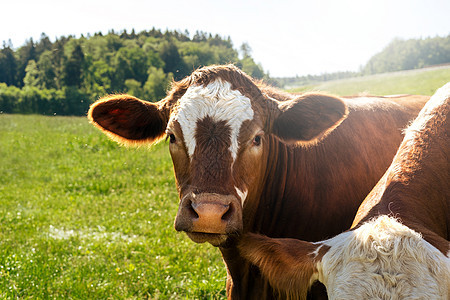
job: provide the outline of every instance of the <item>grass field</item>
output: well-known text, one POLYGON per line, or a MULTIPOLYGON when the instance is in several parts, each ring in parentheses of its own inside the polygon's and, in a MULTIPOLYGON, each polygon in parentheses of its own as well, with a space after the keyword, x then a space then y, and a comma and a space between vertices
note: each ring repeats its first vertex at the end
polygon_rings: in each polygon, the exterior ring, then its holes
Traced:
POLYGON ((188 240, 185 234, 177 233, 172 227, 178 204, 171 163, 166 144, 162 142, 151 149, 126 149, 110 141, 82 117, 55 117, 12 115, 0 115, 0 299, 210 299, 225 298, 224 291, 226 272, 218 250, 207 244, 198 245, 188 240))
MULTIPOLYGON (((90 125, 85 117, 49 117, 48 116, 0 115, 0 299, 18 299, 225 299, 225 282, 226 272, 218 250, 207 244, 194 244, 182 233, 177 233, 173 228, 173 221, 179 204, 167 144, 163 142, 151 148, 129 149, 120 147, 90 125)), ((450 68, 389 74, 325 83, 317 87, 305 87, 304 89, 318 89, 341 94, 354 94, 365 91, 376 95, 406 93, 431 94, 450 79, 450 68)))
POLYGON ((379 74, 375 75, 338 80, 329 81, 312 85, 303 86, 289 90, 292 92, 318 91, 323 91, 339 95, 354 95, 362 93, 374 95, 412 94, 431 95, 436 91, 435 90, 450 81, 450 66, 438 67, 389 73, 379 74))

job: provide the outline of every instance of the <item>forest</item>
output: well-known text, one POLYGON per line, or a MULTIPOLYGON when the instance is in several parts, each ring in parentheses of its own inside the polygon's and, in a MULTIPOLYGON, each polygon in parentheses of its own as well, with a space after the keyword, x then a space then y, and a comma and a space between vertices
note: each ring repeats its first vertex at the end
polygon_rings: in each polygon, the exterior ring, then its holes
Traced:
POLYGON ((191 38, 188 32, 152 30, 138 33, 123 31, 119 33, 112 31, 105 35, 99 33, 78 38, 71 36, 57 38, 53 43, 44 32, 36 43, 32 38, 15 50, 10 42, 4 42, 0 54, 0 113, 34 113, 48 115, 84 115, 92 102, 108 93, 128 93, 150 101, 157 101, 164 97, 171 80, 179 80, 190 74, 196 68, 207 65, 233 63, 255 78, 267 78, 261 66, 254 62, 249 45, 243 44, 239 51, 234 49, 230 37, 225 38, 203 32, 196 32, 191 38))
POLYGON ((395 39, 385 47, 383 51, 374 55, 361 70, 362 75, 373 74, 416 69, 422 68, 435 65, 450 63, 450 34, 446 37, 438 37, 422 39, 408 39, 410 40, 395 39))
POLYGON ((248 74, 256 78, 265 80, 280 87, 297 86, 337 79, 356 77, 373 74, 422 68, 427 66, 450 63, 450 36, 407 40, 395 39, 356 72, 347 71, 289 78, 270 78, 261 65, 256 63, 251 56, 251 47, 244 43, 237 51, 233 46, 231 38, 198 31, 191 37, 189 32, 165 31, 154 29, 140 32, 130 31, 100 33, 76 38, 72 36, 58 38, 53 42, 43 33, 37 42, 30 39, 16 50, 10 42, 4 42, 0 54, 0 113, 14 113, 54 115, 84 115, 92 102, 108 93, 129 93, 146 100, 155 101, 163 98, 172 80, 180 80, 199 67, 214 64, 234 63, 248 74))

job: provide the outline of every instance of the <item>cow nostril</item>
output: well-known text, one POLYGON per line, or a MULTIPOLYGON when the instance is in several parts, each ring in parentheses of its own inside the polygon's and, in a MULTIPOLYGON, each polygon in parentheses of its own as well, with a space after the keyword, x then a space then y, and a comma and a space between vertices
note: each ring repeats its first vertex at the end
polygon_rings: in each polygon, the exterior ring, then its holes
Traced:
POLYGON ((233 213, 233 209, 232 205, 229 205, 228 208, 222 216, 221 219, 225 221, 229 221, 233 213))
POLYGON ((188 213, 192 219, 198 219, 199 217, 199 216, 195 209, 194 209, 192 201, 189 201, 189 204, 187 206, 188 213))

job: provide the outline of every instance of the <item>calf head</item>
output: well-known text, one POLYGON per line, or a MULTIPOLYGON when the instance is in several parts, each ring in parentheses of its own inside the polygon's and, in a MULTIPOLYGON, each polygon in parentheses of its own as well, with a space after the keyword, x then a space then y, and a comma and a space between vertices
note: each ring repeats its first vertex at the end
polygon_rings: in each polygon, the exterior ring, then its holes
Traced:
POLYGON ((363 224, 359 228, 342 233, 329 240, 313 243, 292 239, 275 239, 260 235, 249 233, 242 235, 238 245, 241 255, 259 268, 263 276, 281 293, 296 299, 306 299, 307 293, 314 281, 318 280, 326 286, 329 299, 448 299, 448 291, 450 264, 450 259, 422 238, 421 234, 414 231, 390 216, 382 215, 363 224))
POLYGON ((126 145, 153 143, 166 136, 168 140, 180 198, 180 204, 175 223, 176 230, 185 231, 194 242, 208 242, 217 246, 221 245, 232 235, 243 231, 243 206, 263 183, 264 173, 269 150, 269 142, 273 136, 284 142, 298 144, 315 142, 340 124, 347 114, 347 107, 340 99, 329 96, 314 94, 305 95, 279 102, 267 96, 268 88, 256 83, 236 67, 229 65, 203 68, 196 71, 190 76, 174 84, 167 97, 156 103, 146 102, 128 95, 118 95, 108 96, 98 101, 91 106, 88 116, 92 123, 113 139, 126 145))

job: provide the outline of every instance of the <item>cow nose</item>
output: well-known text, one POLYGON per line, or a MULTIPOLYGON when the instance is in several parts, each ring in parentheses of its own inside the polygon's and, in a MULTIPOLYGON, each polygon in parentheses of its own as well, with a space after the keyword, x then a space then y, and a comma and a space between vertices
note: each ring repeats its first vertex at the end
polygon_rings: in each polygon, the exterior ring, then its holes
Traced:
POLYGON ((240 210, 238 199, 231 195, 223 195, 212 193, 203 193, 197 195, 192 193, 182 198, 175 222, 175 230, 197 233, 224 234, 240 231, 242 227, 242 214, 240 210))
POLYGON ((193 218, 193 231, 200 231, 204 233, 225 233, 226 228, 227 224, 227 215, 231 215, 230 204, 211 203, 205 202, 201 202, 199 203, 192 203, 191 206, 194 212, 198 216, 193 218))

